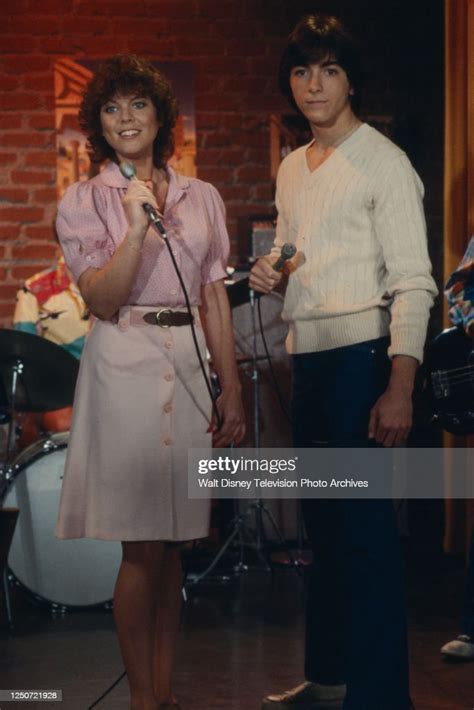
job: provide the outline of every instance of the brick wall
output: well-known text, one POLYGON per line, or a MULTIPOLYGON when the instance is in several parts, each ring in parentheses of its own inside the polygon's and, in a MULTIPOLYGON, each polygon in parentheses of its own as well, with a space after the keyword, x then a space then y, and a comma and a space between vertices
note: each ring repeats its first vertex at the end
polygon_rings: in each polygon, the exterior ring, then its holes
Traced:
POLYGON ((235 255, 238 216, 266 212, 272 209, 272 188, 269 176, 268 113, 288 110, 277 92, 276 69, 284 38, 294 21, 305 11, 319 9, 339 14, 369 41, 371 49, 365 112, 376 114, 390 109, 420 131, 416 161, 428 189, 428 211, 435 266, 438 273, 441 256, 442 176, 442 2, 386 0, 383 4, 374 0, 311 2, 280 0, 16 0, 0 8, 0 258, 0 324, 10 325, 15 293, 23 279, 50 264, 55 248, 50 227, 55 209, 55 148, 53 94, 53 63, 59 57, 100 59, 117 52, 134 52, 159 60, 182 59, 194 62, 196 75, 196 123, 198 143, 198 176, 216 184, 226 202, 229 228, 235 255))

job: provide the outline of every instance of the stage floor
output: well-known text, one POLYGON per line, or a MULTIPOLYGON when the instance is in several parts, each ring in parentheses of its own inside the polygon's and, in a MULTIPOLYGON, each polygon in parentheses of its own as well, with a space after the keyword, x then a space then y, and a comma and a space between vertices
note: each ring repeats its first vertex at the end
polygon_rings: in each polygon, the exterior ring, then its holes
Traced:
MULTIPOLYGON (((303 662, 303 613, 304 585, 292 570, 277 570, 272 574, 254 568, 223 586, 209 581, 189 590, 178 653, 175 689, 183 710, 258 710, 263 695, 291 687, 301 681, 303 662)), ((102 610, 73 612, 62 616, 52 616, 49 610, 32 606, 18 591, 14 591, 13 602, 16 627, 10 635, 3 629, 0 638, 0 684, 2 688, 62 689, 64 703, 11 703, 10 708, 63 708, 67 710, 86 710, 121 673, 122 667, 111 612, 102 610)), ((456 635, 463 576, 461 562, 443 558, 435 564, 414 564, 407 571, 407 592, 409 612, 412 694, 416 710, 472 710, 474 706, 474 663, 456 664, 443 662, 439 654, 439 647, 456 635)), ((99 710, 128 710, 127 681, 123 681, 97 706, 99 710)))

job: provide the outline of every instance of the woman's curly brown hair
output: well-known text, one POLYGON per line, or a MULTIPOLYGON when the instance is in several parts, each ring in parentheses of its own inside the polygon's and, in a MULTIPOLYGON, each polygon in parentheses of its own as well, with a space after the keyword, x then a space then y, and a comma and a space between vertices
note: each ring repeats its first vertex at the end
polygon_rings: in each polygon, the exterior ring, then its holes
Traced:
POLYGON ((133 93, 150 99, 155 106, 160 127, 153 146, 153 157, 155 166, 163 168, 174 150, 173 130, 178 114, 177 101, 168 81, 152 63, 134 55, 115 55, 102 63, 88 84, 81 105, 79 115, 79 123, 87 138, 87 150, 93 163, 100 163, 107 159, 117 161, 115 152, 103 137, 100 113, 105 103, 118 94, 127 95, 133 93))

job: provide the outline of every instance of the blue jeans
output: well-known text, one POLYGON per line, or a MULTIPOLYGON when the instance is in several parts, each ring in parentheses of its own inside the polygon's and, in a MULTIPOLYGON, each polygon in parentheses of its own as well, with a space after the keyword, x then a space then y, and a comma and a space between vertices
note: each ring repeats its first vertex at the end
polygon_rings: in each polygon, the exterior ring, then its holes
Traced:
MULTIPOLYGON (((303 500, 304 518, 315 561, 309 586, 307 603, 305 672, 307 680, 324 684, 348 684, 344 710, 407 710, 410 706, 408 682, 408 659, 401 554, 392 500, 311 500, 303 500)), ((371 408, 386 388, 390 372, 390 363, 387 355, 388 339, 380 339, 328 351, 293 356, 293 431, 295 447, 315 447, 324 442, 333 447, 365 447, 374 445, 367 437, 368 421, 371 408)))

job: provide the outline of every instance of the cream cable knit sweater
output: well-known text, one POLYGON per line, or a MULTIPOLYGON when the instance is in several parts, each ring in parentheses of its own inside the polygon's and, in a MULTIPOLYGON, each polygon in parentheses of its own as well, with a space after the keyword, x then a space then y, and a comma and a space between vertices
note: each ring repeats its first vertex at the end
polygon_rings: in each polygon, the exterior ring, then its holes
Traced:
POLYGON ((308 146, 299 148, 284 159, 278 173, 276 202, 279 214, 273 254, 278 254, 283 242, 293 242, 306 260, 290 277, 282 316, 289 324, 287 347, 290 353, 303 353, 336 348, 391 334, 390 356, 401 354, 413 356, 421 362, 429 314, 437 289, 431 275, 431 267, 426 244, 426 230, 422 204, 423 186, 405 154, 389 140, 367 124, 363 124, 345 141, 312 174, 307 166, 305 152, 308 146))

